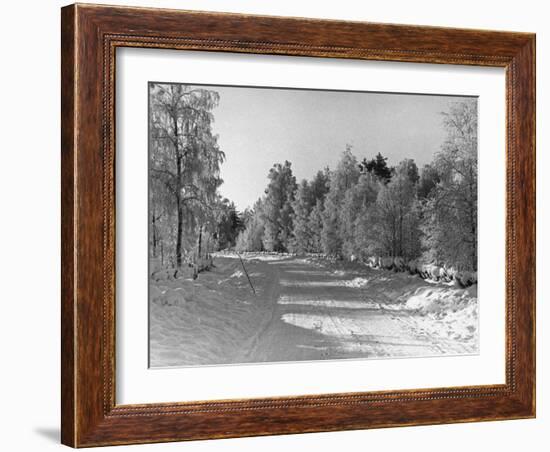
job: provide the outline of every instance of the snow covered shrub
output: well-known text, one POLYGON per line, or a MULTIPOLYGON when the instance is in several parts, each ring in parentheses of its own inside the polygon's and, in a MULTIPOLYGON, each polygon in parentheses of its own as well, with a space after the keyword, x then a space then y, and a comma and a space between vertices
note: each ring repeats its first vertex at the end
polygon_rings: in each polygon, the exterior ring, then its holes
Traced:
POLYGON ((177 306, 185 304, 187 302, 185 289, 181 288, 176 288, 174 289, 168 289, 159 299, 160 303, 164 305, 173 306, 177 306))
POLYGON ((460 287, 464 287, 465 288, 477 283, 477 272, 465 271, 459 271, 461 272, 457 272, 455 276, 455 280, 460 287))
POLYGON ((414 259, 407 262, 406 268, 411 275, 417 274, 418 272, 418 267, 419 265, 417 260, 415 259, 414 259))
POLYGON ((150 301, 155 302, 163 295, 163 291, 156 285, 151 284, 149 288, 149 297, 150 301))
POLYGON ((393 267, 394 271, 396 271, 401 272, 405 270, 405 260, 401 257, 394 257, 393 260, 393 267))
POLYGON ((379 258, 376 256, 371 256, 367 258, 366 264, 371 268, 378 268, 379 266, 379 258))
POLYGON ((439 266, 433 263, 429 263, 431 264, 423 265, 422 268, 422 275, 424 279, 431 279, 435 281, 441 280, 440 279, 443 273, 442 267, 439 266))

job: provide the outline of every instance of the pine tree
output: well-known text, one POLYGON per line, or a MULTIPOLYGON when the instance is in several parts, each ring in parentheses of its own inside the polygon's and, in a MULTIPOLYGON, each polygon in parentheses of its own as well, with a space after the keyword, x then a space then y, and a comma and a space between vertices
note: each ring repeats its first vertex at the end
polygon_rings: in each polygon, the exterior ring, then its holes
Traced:
POLYGON ((359 165, 360 171, 364 173, 366 172, 371 173, 378 177, 381 180, 386 183, 389 181, 392 176, 392 168, 388 167, 387 162, 387 158, 383 157, 381 153, 379 153, 372 159, 368 161, 365 157, 359 165))

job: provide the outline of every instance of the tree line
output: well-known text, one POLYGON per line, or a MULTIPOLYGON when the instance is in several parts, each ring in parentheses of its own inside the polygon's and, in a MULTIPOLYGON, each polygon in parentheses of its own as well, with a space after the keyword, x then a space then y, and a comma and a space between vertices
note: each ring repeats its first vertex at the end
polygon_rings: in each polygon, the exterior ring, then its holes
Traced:
POLYGON ((477 271, 477 114, 475 101, 455 102, 442 116, 447 137, 440 150, 434 154, 433 161, 419 169, 413 159, 405 159, 394 166, 389 166, 385 157, 379 153, 373 158, 358 160, 351 146, 347 146, 334 170, 322 169, 310 180, 295 181, 290 162, 278 163, 271 168, 265 193, 243 216, 244 229, 238 234, 235 248, 240 251, 267 251, 301 253, 321 253, 342 259, 367 261, 372 256, 399 257, 406 261, 418 259, 427 262, 443 263, 461 270, 477 271))
POLYGON ((309 180, 296 181, 290 161, 278 162, 269 170, 267 188, 255 204, 243 212, 238 212, 234 203, 218 194, 221 185, 220 168, 226 158, 212 129, 215 109, 219 102, 219 94, 213 90, 186 85, 154 83, 149 86, 150 105, 149 126, 149 173, 150 177, 149 228, 150 256, 156 267, 179 268, 215 250, 260 251, 303 253, 322 253, 336 258, 365 261, 372 256, 385 256, 445 263, 461 269, 477 271, 477 114, 475 101, 454 102, 442 116, 447 138, 431 162, 419 169, 413 159, 405 159, 392 167, 382 154, 359 160, 350 145, 345 149, 335 169, 322 168, 309 180))

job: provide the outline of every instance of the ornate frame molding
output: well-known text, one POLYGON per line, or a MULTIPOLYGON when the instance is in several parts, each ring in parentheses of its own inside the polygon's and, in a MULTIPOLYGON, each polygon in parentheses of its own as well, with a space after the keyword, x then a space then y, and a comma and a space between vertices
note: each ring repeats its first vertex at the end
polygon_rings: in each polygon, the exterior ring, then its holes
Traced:
POLYGON ((534 417, 535 409, 535 36, 530 34, 224 14, 83 5, 77 4, 62 8, 62 442, 73 447, 288 433, 534 417), (502 67, 506 68, 507 139, 506 234, 506 384, 500 385, 200 402, 139 405, 116 405, 115 400, 115 126, 115 68, 117 47, 140 47, 290 55, 502 67))

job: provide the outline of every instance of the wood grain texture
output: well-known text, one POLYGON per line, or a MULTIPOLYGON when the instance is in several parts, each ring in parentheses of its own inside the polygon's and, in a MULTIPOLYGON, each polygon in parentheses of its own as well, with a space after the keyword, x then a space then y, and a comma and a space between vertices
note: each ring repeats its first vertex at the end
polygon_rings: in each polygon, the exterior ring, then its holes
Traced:
POLYGON ((62 9, 62 402, 62 443, 75 447, 307 432, 534 417, 535 407, 535 38, 533 34, 225 14, 75 4, 62 9), (502 385, 220 401, 119 406, 115 402, 115 137, 115 78, 116 48, 124 46, 288 55, 505 67, 506 71, 507 136, 506 301, 506 384, 502 385))
POLYGON ((74 162, 76 145, 74 141, 75 135, 75 66, 74 51, 75 47, 74 8, 62 9, 61 50, 61 67, 62 79, 61 88, 62 96, 61 101, 62 121, 61 140, 61 236, 62 255, 61 288, 62 315, 61 322, 61 389, 62 393, 61 404, 61 410, 63 417, 61 439, 64 444, 75 444, 74 429, 76 388, 74 384, 75 370, 74 352, 75 328, 74 318, 76 310, 73 304, 75 300, 74 291, 74 252, 75 248, 74 231, 74 162))

